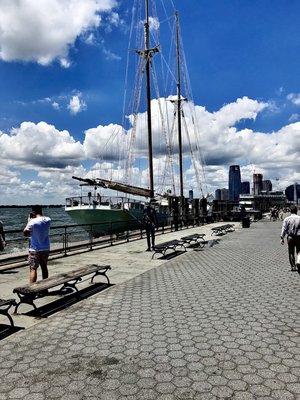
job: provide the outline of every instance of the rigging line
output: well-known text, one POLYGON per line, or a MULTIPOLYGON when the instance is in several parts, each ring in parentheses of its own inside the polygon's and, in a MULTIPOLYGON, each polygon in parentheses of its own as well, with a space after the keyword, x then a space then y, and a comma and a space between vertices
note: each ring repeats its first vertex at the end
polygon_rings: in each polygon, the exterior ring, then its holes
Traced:
MULTIPOLYGON (((166 15, 167 15, 166 7, 165 4, 164 0, 161 0, 161 3, 166 15)), ((173 14, 175 10, 176 12, 176 9, 172 0, 170 0, 170 2, 173 8, 173 14)))
POLYGON ((204 195, 198 169, 195 160, 195 158, 191 143, 191 140, 187 126, 186 120, 184 114, 182 110, 182 119, 184 123, 184 126, 186 134, 188 139, 190 150, 191 155, 192 159, 192 163, 195 171, 196 179, 199 191, 200 192, 202 193, 202 197, 204 195))
POLYGON ((165 87, 165 91, 164 95, 166 98, 171 94, 174 89, 175 92, 176 84, 176 76, 175 69, 176 63, 172 61, 175 57, 174 58, 175 40, 175 23, 173 23, 173 29, 171 31, 171 40, 169 46, 168 63, 166 60, 163 53, 160 59, 161 61, 161 68, 163 72, 166 69, 166 74, 163 73, 163 82, 165 82, 164 89, 165 87), (170 65, 173 65, 173 71, 171 70, 170 65), (166 67, 165 69, 164 67, 165 65, 166 67))
MULTIPOLYGON (((125 77, 124 90, 123 101, 123 105, 122 110, 123 108, 122 117, 122 126, 126 125, 125 124, 125 111, 126 105, 128 81, 129 65, 129 51, 127 51, 127 57, 126 64, 125 77)), ((129 39, 129 44, 131 43, 132 39, 135 18, 134 17, 136 14, 137 4, 137 0, 134 0, 134 3, 132 9, 132 14, 130 30, 129 39)))
POLYGON ((137 87, 137 88, 133 113, 133 120, 132 127, 130 131, 130 137, 128 147, 128 157, 126 158, 125 169, 125 182, 129 181, 129 173, 132 168, 133 168, 134 150, 134 145, 136 137, 137 125, 138 113, 137 111, 140 105, 141 96, 142 92, 142 82, 144 71, 144 67, 143 62, 140 62, 139 69, 140 67, 139 75, 138 73, 139 81, 137 87))
MULTIPOLYGON (((169 160, 172 160, 172 149, 170 145, 170 143, 168 139, 168 130, 166 126, 166 125, 169 126, 168 121, 168 113, 166 112, 167 125, 165 122, 164 114, 162 108, 161 99, 159 91, 159 88, 157 76, 154 64, 153 64, 151 69, 152 73, 154 86, 158 103, 159 111, 162 123, 162 130, 164 134, 165 143, 169 160)), ((174 176, 174 172, 172 175, 173 170, 171 170, 171 175, 174 176)), ((166 102, 166 99, 163 100, 166 102)), ((172 169, 172 165, 171 163, 171 167, 172 169)), ((174 187, 174 183, 173 181, 173 185, 174 187)))
POLYGON ((175 176, 174 156, 174 152, 173 147, 171 143, 173 142, 175 136, 174 131, 175 133, 175 118, 173 118, 172 126, 170 132, 170 159, 171 172, 171 176, 173 188, 173 192, 175 196, 176 195, 176 191, 175 176))
POLYGON ((185 118, 183 118, 184 124, 184 128, 185 128, 189 144, 191 156, 192 156, 192 162, 194 169, 196 177, 196 182, 198 187, 199 193, 201 193, 203 198, 204 195, 198 169, 196 163, 195 156, 192 148, 190 135, 189 135, 185 118))
MULTIPOLYGON (((165 67, 166 67, 167 71, 176 83, 176 77, 174 72, 170 69, 169 64, 166 60, 162 51, 159 51, 161 58, 161 59, 164 63, 165 67)), ((151 32, 150 31, 150 35, 155 43, 160 43, 159 36, 158 34, 157 37, 158 35, 157 39, 154 34, 151 32)), ((172 36, 172 44, 176 41, 175 40, 174 37, 175 23, 173 23, 173 28, 170 28, 171 34, 172 32, 171 38, 172 36)), ((173 45, 170 45, 170 52, 172 51, 173 45)), ((158 48, 162 45, 157 45, 153 46, 158 48)), ((169 57, 170 59, 170 56, 169 57)))
POLYGON ((196 113, 195 106, 193 103, 189 103, 188 106, 189 107, 193 125, 194 124, 196 145, 199 156, 201 163, 203 178, 206 191, 207 192, 208 191, 206 175, 206 165, 205 158, 202 151, 202 147, 200 144, 200 130, 197 117, 196 118, 196 113))
MULTIPOLYGON (((204 178, 204 182, 207 192, 207 184, 206 173, 205 169, 206 165, 204 156, 201 150, 201 146, 199 144, 199 129, 198 120, 196 116, 191 86, 187 65, 184 49, 182 37, 180 34, 179 36, 180 45, 181 49, 182 63, 184 67, 184 70, 185 74, 183 74, 183 80, 186 93, 190 94, 187 97, 192 101, 188 103, 190 104, 189 105, 193 119, 193 124, 195 125, 196 129, 197 135, 195 135, 198 148, 199 156, 201 161, 203 178, 204 178), (193 103, 193 107, 191 109, 191 102, 193 103)), ((179 28, 180 30, 180 25, 179 28)))

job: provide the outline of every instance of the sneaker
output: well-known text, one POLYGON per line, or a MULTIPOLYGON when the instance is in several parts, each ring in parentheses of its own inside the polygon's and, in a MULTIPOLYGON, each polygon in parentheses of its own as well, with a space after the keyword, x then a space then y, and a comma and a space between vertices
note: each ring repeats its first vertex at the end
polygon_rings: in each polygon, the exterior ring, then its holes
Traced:
POLYGON ((149 248, 147 248, 146 251, 151 251, 151 249, 149 248))

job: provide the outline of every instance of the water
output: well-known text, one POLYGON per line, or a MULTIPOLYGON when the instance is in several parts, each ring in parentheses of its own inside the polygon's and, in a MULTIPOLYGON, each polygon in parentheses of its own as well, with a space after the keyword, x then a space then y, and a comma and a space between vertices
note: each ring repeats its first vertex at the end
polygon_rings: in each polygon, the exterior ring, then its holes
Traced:
MULTIPOLYGON (((26 208, 22 207, 16 207, 12 208, 8 207, 9 208, 0 208, 0 219, 3 223, 6 237, 7 245, 4 251, 0 253, 1 254, 18 253, 27 249, 28 247, 28 239, 25 239, 22 232, 27 223, 28 217, 31 211, 31 207, 26 208), (20 231, 18 232, 10 232, 12 231, 20 231)), ((70 225, 75 225, 75 223, 65 211, 64 207, 58 208, 44 208, 43 209, 43 215, 50 217, 52 221, 50 234, 56 234, 57 236, 51 238, 51 243, 57 243, 62 240, 60 235, 64 231, 61 229, 55 229, 55 227, 70 225)), ((81 237, 77 237, 76 240, 86 239, 86 234, 80 227, 74 227, 68 231, 81 234, 81 237)))
MULTIPOLYGON (((3 222, 5 230, 23 230, 27 223, 28 217, 31 211, 31 207, 26 208, 20 207, 14 208, 0 208, 0 220, 3 222)), ((44 208, 43 211, 44 215, 50 217, 52 221, 52 226, 58 226, 65 225, 74 224, 74 222, 65 211, 64 207, 59 208, 44 208)))

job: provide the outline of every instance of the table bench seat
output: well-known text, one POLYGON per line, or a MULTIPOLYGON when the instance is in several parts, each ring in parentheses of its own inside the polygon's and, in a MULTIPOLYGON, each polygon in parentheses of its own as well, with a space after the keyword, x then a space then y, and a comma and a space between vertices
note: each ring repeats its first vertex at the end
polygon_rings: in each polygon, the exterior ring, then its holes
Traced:
POLYGON ((111 269, 110 265, 106 265, 90 264, 68 272, 54 275, 46 279, 30 284, 15 288, 13 292, 17 294, 20 301, 16 305, 15 310, 15 314, 19 306, 22 303, 31 304, 36 310, 36 306, 34 303, 35 299, 41 296, 50 289, 62 285, 60 290, 62 291, 66 288, 71 288, 78 292, 77 283, 81 281, 84 276, 91 274, 94 274, 91 278, 91 283, 93 283, 95 277, 99 275, 105 276, 107 280, 108 284, 111 284, 107 275, 106 276, 107 271, 111 269))
POLYGON ((179 247, 185 250, 186 252, 186 248, 183 241, 181 240, 172 240, 170 241, 169 241, 155 245, 153 248, 154 254, 153 252, 152 259, 153 259, 155 255, 155 254, 159 253, 165 256, 167 251, 170 250, 174 251, 174 253, 177 249, 179 247))
POLYGON ((232 224, 225 224, 220 226, 212 228, 211 227, 212 232, 212 236, 213 234, 218 235, 223 235, 227 233, 227 232, 231 232, 234 231, 234 225, 232 224))
POLYGON ((202 234, 196 233, 194 234, 188 235, 181 238, 181 241, 183 241, 183 243, 189 245, 190 247, 193 243, 193 241, 195 245, 202 247, 204 247, 204 246, 206 242, 204 238, 206 234, 202 234))

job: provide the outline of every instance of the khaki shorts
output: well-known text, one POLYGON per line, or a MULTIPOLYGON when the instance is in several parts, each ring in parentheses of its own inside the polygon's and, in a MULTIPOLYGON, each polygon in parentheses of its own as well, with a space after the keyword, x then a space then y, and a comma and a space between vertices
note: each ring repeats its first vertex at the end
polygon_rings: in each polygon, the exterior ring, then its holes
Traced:
POLYGON ((31 270, 36 270, 41 264, 46 265, 48 260, 49 254, 49 250, 44 250, 46 251, 29 251, 28 259, 29 263, 29 266, 31 270))

